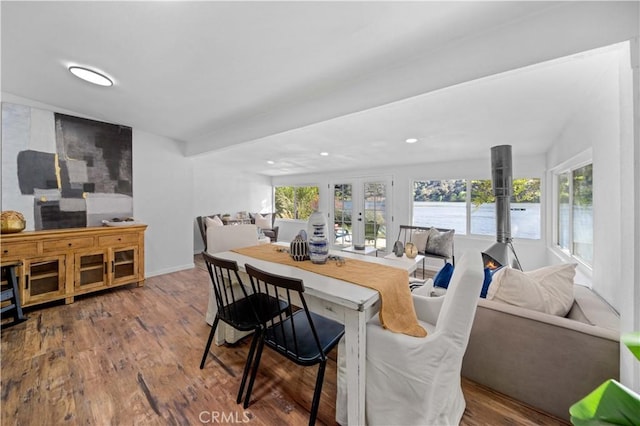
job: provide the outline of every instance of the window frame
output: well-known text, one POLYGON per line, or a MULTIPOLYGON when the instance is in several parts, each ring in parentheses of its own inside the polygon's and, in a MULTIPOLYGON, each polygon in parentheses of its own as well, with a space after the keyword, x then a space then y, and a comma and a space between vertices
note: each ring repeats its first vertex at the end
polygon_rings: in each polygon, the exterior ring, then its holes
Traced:
MULTIPOLYGON (((575 255, 573 244, 573 237, 574 233, 573 224, 574 219, 572 211, 574 206, 573 199, 573 173, 577 170, 589 165, 594 166, 592 150, 588 149, 555 167, 550 169, 552 190, 551 222, 552 224, 550 231, 549 245, 554 252, 566 259, 576 262, 590 272, 593 272, 593 265, 594 261, 592 252, 592 260, 590 264, 584 259, 575 255), (559 245, 560 222, 559 207, 559 178, 565 174, 570 175, 568 180, 569 186, 568 191, 570 199, 569 206, 570 212, 568 230, 569 236, 566 249, 559 245)), ((594 230, 592 227, 592 239, 594 235, 594 230)), ((592 194, 592 205, 593 207, 594 198, 592 194)))

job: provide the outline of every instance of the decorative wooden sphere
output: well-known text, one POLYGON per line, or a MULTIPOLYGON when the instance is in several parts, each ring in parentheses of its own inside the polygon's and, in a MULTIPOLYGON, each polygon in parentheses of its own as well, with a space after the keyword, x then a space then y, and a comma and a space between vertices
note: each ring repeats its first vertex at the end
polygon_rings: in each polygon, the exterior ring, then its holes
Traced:
POLYGON ((1 234, 11 233, 15 233, 20 232, 26 228, 26 222, 23 215, 16 211, 2 211, 1 216, 1 234))
POLYGON ((412 259, 416 257, 418 253, 418 250, 416 246, 411 242, 407 242, 405 246, 405 253, 408 258, 412 259))

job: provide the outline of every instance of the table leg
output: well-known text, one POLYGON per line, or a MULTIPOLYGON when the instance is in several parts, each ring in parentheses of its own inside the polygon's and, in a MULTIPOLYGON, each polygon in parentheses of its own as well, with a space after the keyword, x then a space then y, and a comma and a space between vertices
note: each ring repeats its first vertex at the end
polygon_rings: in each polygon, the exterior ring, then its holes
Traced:
POLYGON ((347 391, 348 397, 347 401, 348 425, 364 425, 365 421, 365 395, 366 373, 366 317, 364 312, 358 311, 347 311, 345 318, 345 337, 346 359, 347 385, 347 391))

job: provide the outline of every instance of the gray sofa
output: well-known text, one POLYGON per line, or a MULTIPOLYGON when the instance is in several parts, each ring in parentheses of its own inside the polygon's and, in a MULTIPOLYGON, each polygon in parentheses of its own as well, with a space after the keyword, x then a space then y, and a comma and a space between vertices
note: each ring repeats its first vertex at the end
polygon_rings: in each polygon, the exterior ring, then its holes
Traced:
POLYGON ((607 303, 586 287, 574 284, 574 304, 566 317, 559 317, 495 301, 480 299, 462 367, 462 376, 565 420, 569 420, 569 407, 609 378, 619 379, 619 316, 607 303))

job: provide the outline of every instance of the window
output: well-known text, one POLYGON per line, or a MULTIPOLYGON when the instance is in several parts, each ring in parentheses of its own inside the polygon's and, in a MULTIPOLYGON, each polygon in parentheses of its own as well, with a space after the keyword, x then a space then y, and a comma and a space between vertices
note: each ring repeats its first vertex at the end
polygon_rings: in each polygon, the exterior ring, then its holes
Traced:
MULTIPOLYGON (((442 180, 438 181, 415 181, 413 191, 413 225, 455 229, 457 234, 465 234, 495 236, 496 232, 495 201, 493 193, 491 180, 442 180)), ((511 237, 534 239, 540 239, 541 233, 540 198, 540 178, 522 178, 513 180, 514 193, 511 199, 511 237)))
POLYGON ((574 169, 557 174, 556 179, 557 206, 556 215, 556 244, 562 249, 568 252, 573 256, 590 266, 593 261, 593 214, 592 175, 592 164, 587 164, 574 169))
POLYGON ((288 219, 296 219, 307 220, 313 211, 317 209, 319 200, 319 188, 316 186, 283 186, 275 188, 276 217, 288 219))
POLYGON ((440 180, 438 181, 415 181, 413 191, 413 226, 429 226, 443 228, 455 229, 458 234, 467 234, 466 205, 467 184, 465 180, 440 180))
MULTIPOLYGON (((515 238, 541 239, 540 193, 540 178, 521 178, 513 180, 513 194, 510 200, 511 218, 511 236, 515 238)), ((496 236, 496 219, 495 198, 493 193, 491 180, 472 180, 471 185, 470 234, 496 236)))

